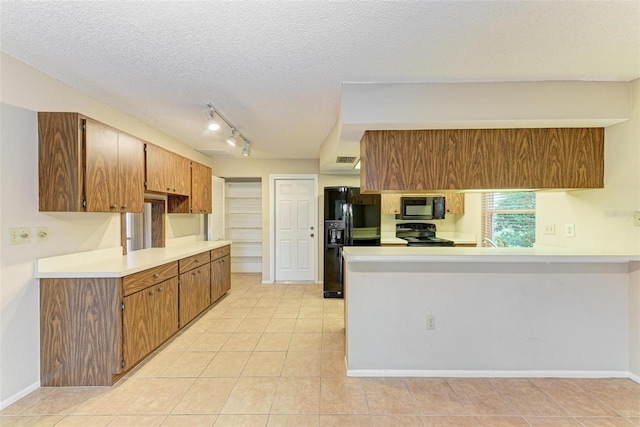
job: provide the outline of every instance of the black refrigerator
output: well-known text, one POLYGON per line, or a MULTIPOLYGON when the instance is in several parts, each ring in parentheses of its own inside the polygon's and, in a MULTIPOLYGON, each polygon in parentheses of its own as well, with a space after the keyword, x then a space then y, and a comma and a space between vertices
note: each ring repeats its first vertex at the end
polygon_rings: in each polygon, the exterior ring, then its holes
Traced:
POLYGON ((344 246, 380 246, 380 240, 381 200, 380 195, 362 195, 357 187, 324 187, 324 298, 343 298, 344 278, 342 252, 344 246))

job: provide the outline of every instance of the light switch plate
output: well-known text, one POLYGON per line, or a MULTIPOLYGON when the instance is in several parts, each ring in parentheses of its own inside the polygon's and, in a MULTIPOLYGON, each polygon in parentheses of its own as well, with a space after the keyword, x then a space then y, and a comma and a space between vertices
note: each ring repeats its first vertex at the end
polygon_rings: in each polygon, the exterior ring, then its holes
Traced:
POLYGON ((555 229, 555 224, 546 224, 545 227, 544 234, 549 235, 554 235, 556 234, 555 229))
POLYGON ((575 224, 565 224, 565 236, 568 237, 575 237, 575 224))
POLYGON ((8 245, 16 245, 27 244, 31 242, 31 232, 30 228, 8 228, 8 245))
POLYGON ((48 229, 45 227, 37 227, 36 232, 36 236, 37 242, 41 243, 44 242, 48 241, 48 229))

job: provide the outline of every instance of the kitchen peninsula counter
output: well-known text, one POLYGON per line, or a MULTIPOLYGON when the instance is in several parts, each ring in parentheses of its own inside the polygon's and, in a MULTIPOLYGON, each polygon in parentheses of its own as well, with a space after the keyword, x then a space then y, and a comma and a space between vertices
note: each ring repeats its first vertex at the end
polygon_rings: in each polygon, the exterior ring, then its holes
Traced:
POLYGON ((344 249, 345 275, 345 319, 347 372, 349 376, 500 376, 635 377, 630 372, 630 330, 637 329, 633 295, 640 287, 640 253, 541 247, 537 248, 365 247, 348 247, 344 249))
POLYGON ((196 241, 163 248, 151 248, 134 251, 126 255, 122 255, 122 248, 118 247, 37 259, 35 267, 35 278, 115 278, 122 277, 201 253, 231 244, 231 241, 222 240, 220 241, 196 241))

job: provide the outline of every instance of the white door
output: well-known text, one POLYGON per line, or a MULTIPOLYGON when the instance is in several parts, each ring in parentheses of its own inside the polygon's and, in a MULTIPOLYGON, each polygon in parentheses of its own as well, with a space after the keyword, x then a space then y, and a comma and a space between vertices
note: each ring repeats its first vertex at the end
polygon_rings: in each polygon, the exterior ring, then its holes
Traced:
POLYGON ((311 179, 275 179, 275 281, 315 281, 315 253, 317 234, 316 225, 317 205, 315 195, 315 181, 311 179))

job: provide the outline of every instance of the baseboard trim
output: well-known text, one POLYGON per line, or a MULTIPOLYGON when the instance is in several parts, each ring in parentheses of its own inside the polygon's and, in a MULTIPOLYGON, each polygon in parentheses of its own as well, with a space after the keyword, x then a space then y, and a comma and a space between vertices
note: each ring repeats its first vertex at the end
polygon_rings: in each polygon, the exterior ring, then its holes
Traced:
POLYGON ((501 378, 629 378, 640 383, 640 377, 636 376, 626 371, 597 371, 535 370, 510 371, 496 370, 378 370, 356 369, 347 369, 347 377, 459 377, 478 378, 482 377, 501 378), (633 379, 632 375, 636 377, 638 379, 633 379))
POLYGON ((30 393, 36 390, 40 387, 40 381, 34 383, 4 400, 0 402, 0 410, 2 410, 24 397, 30 393))
POLYGON ((631 372, 628 372, 628 378, 634 381, 635 382, 640 383, 640 376, 631 372))

